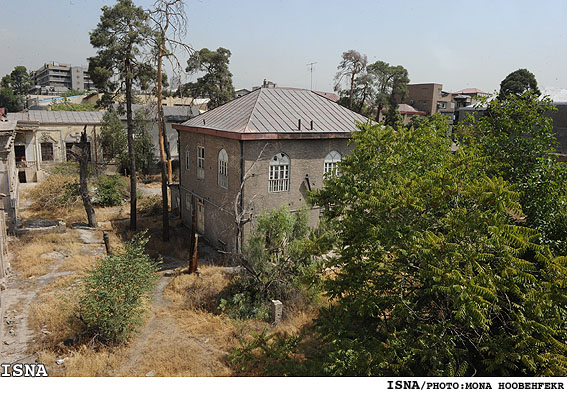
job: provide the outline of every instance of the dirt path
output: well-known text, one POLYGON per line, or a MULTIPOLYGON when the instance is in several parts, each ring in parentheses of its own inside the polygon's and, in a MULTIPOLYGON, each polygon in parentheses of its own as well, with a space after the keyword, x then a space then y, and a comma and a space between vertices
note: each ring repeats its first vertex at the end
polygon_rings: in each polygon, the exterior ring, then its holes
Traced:
MULTIPOLYGON (((6 288, 3 294, 4 310, 0 341, 0 362, 4 363, 25 362, 33 362, 37 359, 35 354, 30 354, 28 349, 35 340, 35 332, 29 327, 29 315, 30 307, 35 301, 42 289, 58 278, 73 273, 69 271, 57 271, 68 256, 66 250, 58 250, 41 255, 41 261, 36 262, 49 264, 49 272, 41 276, 27 278, 20 276, 17 271, 8 277, 6 288)), ((78 233, 84 245, 80 252, 84 255, 101 255, 103 251, 100 246, 101 239, 96 239, 101 236, 100 232, 82 230, 78 233)), ((72 229, 70 231, 80 231, 72 229)))
POLYGON ((51 282, 56 278, 65 275, 70 274, 70 272, 57 272, 58 268, 67 256, 64 252, 55 251, 44 255, 46 259, 50 259, 54 262, 50 269, 49 273, 38 277, 26 278, 19 277, 16 273, 8 277, 6 290, 3 295, 3 300, 5 303, 5 313, 3 322, 2 336, 0 339, 0 359, 2 363, 31 362, 37 361, 35 355, 28 353, 28 346, 35 341, 34 337, 34 333, 29 327, 28 321, 30 307, 39 291, 51 282))
POLYGON ((128 359, 116 373, 117 376, 129 375, 126 373, 136 367, 143 355, 143 350, 147 347, 147 343, 152 340, 152 334, 158 331, 165 331, 172 326, 171 321, 158 317, 157 312, 159 309, 167 307, 168 303, 163 297, 163 293, 172 278, 168 275, 169 271, 165 271, 160 278, 153 292, 153 302, 150 313, 150 317, 145 321, 144 325, 130 344, 130 349, 128 355, 128 359))

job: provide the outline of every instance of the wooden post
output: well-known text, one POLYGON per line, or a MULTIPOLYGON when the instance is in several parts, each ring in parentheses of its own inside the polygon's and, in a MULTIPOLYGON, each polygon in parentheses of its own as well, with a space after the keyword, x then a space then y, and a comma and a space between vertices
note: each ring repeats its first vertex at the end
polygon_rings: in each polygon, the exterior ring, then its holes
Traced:
POLYGON ((112 252, 110 246, 109 237, 106 231, 103 231, 103 238, 106 250, 107 255, 112 255, 112 252))
POLYGON ((198 240, 199 236, 196 232, 195 234, 194 241, 194 246, 192 258, 190 268, 190 274, 194 273, 197 271, 198 265, 198 240))

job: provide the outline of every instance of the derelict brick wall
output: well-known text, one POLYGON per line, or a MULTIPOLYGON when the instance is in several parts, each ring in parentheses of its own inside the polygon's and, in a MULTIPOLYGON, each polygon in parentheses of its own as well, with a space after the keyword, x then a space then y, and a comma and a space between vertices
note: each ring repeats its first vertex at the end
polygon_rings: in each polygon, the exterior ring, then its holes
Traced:
POLYGON ((234 247, 235 239, 234 202, 240 186, 240 141, 231 139, 185 131, 181 131, 179 136, 180 142, 180 183, 181 215, 185 226, 192 227, 192 208, 190 204, 191 197, 187 198, 192 192, 204 200, 205 210, 205 237, 214 246, 220 246, 219 240, 225 243, 228 250, 234 247), (227 151, 228 157, 228 190, 218 185, 218 153, 223 148, 227 151), (204 179, 197 179, 197 146, 205 146, 205 174, 204 179), (187 147, 189 151, 189 170, 186 170, 186 157, 187 147))

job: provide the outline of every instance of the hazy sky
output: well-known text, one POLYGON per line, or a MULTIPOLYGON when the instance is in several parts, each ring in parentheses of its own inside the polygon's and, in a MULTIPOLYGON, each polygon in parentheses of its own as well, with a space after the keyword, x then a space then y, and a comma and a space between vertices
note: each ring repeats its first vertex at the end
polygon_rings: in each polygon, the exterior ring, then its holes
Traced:
MULTIPOLYGON (((408 68, 411 83, 437 82, 443 84, 445 90, 452 91, 468 87, 475 87, 491 92, 498 89, 500 81, 509 73, 519 68, 526 68, 535 74, 540 87, 567 87, 567 1, 476 0, 472 1, 417 1, 259 0, 185 0, 189 20, 188 33, 185 41, 196 49, 225 47, 232 51, 230 65, 235 88, 249 88, 266 78, 282 86, 310 88, 310 73, 306 63, 317 62, 313 69, 313 89, 332 91, 334 77, 342 52, 353 49, 367 55, 370 63, 379 60, 408 68)), ((89 33, 99 21, 101 6, 114 4, 114 0, 0 0, 0 76, 10 72, 15 65, 24 65, 29 69, 36 69, 51 61, 87 66, 86 58, 96 53, 89 43, 89 33)), ((147 8, 153 4, 153 0, 135 0, 136 4, 147 8)))

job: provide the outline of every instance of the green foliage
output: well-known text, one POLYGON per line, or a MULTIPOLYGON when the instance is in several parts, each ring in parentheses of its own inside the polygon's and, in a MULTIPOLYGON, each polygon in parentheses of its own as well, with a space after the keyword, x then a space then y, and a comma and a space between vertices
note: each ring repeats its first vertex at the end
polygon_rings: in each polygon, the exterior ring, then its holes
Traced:
POLYGON ((102 207, 122 205, 124 198, 126 183, 124 179, 119 175, 99 175, 96 186, 95 204, 102 207))
POLYGON ((139 109, 134 114, 134 121, 133 125, 134 129, 134 140, 135 144, 134 146, 136 158, 136 164, 138 169, 141 173, 146 175, 151 173, 155 168, 157 161, 154 152, 155 148, 152 140, 150 114, 144 109, 139 109))
POLYGON ((395 108, 397 111, 397 104, 407 96, 408 92, 407 84, 409 83, 408 71, 402 65, 394 66, 382 61, 378 61, 367 66, 367 70, 372 79, 374 88, 372 96, 373 101, 371 105, 373 114, 374 113, 377 120, 381 110, 387 107, 388 109, 395 108))
POLYGON ((312 262, 308 248, 310 241, 307 237, 309 230, 307 223, 307 216, 305 212, 290 213, 288 206, 263 213, 257 218, 255 230, 245 247, 244 253, 245 261, 244 265, 245 269, 237 275, 233 283, 221 297, 219 308, 234 318, 266 318, 268 314, 267 303, 271 300, 292 301, 301 301, 307 294, 302 290, 301 279, 305 272, 312 267, 312 262))
MULTIPOLYGON (((100 145, 103 150, 105 159, 118 164, 121 173, 129 168, 129 159, 127 147, 127 135, 123 124, 117 112, 112 110, 104 114, 101 128, 100 145)), ((134 114, 133 128, 134 134, 134 147, 137 166, 140 172, 147 174, 151 173, 155 166, 156 162, 154 151, 154 147, 150 130, 151 124, 148 113, 145 109, 139 109, 134 114)))
POLYGON ((71 89, 66 92, 61 94, 61 97, 65 97, 63 98, 69 97, 83 95, 87 93, 84 91, 73 89, 71 89))
POLYGON ((501 100, 507 99, 511 95, 520 96, 529 91, 538 96, 541 94, 538 88, 536 79, 533 73, 532 73, 526 69, 518 69, 507 76, 500 84, 500 91, 498 97, 501 100))
POLYGON ((513 184, 514 189, 520 193, 520 199, 525 215, 525 225, 540 229, 542 236, 541 243, 550 245, 555 253, 567 254, 567 192, 563 185, 567 179, 567 169, 564 164, 558 163, 555 154, 557 144, 551 118, 543 114, 555 110, 549 99, 539 100, 533 92, 529 91, 519 96, 511 95, 505 100, 496 99, 488 103, 486 113, 473 123, 474 136, 463 138, 466 143, 478 145, 483 155, 489 157, 487 168, 489 174, 502 177, 513 184))
POLYGON ((397 105, 395 106, 390 106, 386 112, 384 119, 384 124, 393 128, 397 130, 399 127, 403 126, 403 120, 402 116, 398 110, 397 105))
POLYGON ((258 373, 263 376, 301 376, 310 375, 303 362, 298 362, 296 354, 300 349, 300 344, 304 338, 303 334, 295 335, 290 335, 268 334, 265 330, 259 334, 252 332, 253 339, 246 341, 241 339, 239 347, 234 348, 229 356, 229 360, 245 375, 249 376, 258 373))
POLYGON ((127 136, 125 128, 121 121, 118 112, 111 110, 106 112, 103 116, 99 141, 105 160, 122 164, 127 167, 127 161, 123 162, 122 161, 127 159, 127 136))
POLYGON ((12 72, 3 77, 0 83, 0 107, 4 107, 10 112, 17 112, 23 110, 25 106, 25 98, 32 85, 32 81, 27 71, 25 66, 16 66, 12 72))
POLYGON ((209 110, 217 107, 231 100, 235 97, 234 88, 232 82, 232 74, 229 70, 229 59, 231 55, 230 50, 220 47, 216 51, 212 51, 206 48, 200 50, 191 55, 187 62, 188 66, 186 71, 190 73, 205 72, 204 76, 198 78, 196 82, 191 82, 184 85, 180 88, 185 96, 200 97, 208 97, 210 100, 207 106, 209 110))
POLYGON ((104 107, 111 107, 115 96, 119 92, 131 93, 133 85, 137 83, 144 91, 154 73, 152 68, 148 63, 138 60, 147 39, 153 34, 148 24, 148 14, 140 7, 136 7, 131 0, 118 0, 113 7, 103 6, 100 21, 97 26, 90 34, 90 42, 97 51, 97 55, 89 58, 89 76, 98 90, 104 93, 98 105, 104 107))
POLYGON ((549 248, 538 244, 539 231, 516 225, 517 218, 523 215, 518 192, 505 180, 491 173, 487 160, 475 145, 463 145, 455 154, 450 151, 451 140, 444 131, 428 125, 416 128, 394 130, 366 124, 352 134, 356 149, 341 162, 341 176, 327 180, 324 188, 315 192, 312 201, 325 208, 325 215, 333 221, 338 232, 336 254, 326 265, 339 271, 325 280, 326 295, 330 298, 330 305, 322 310, 316 322, 321 344, 322 373, 329 375, 406 375, 437 376, 461 373, 481 375, 562 375, 567 371, 567 331, 564 324, 567 302, 564 290, 567 281, 566 258, 553 256, 549 248))
POLYGON ((141 323, 145 304, 150 298, 150 293, 155 286, 157 278, 156 274, 158 263, 147 255, 144 250, 145 245, 148 241, 148 237, 144 233, 136 235, 123 249, 116 250, 114 254, 105 256, 88 274, 84 280, 84 290, 80 300, 77 312, 78 317, 84 324, 88 335, 104 343, 118 343, 126 341, 141 323))
POLYGON ((48 104, 47 110, 56 111, 95 111, 96 109, 95 104, 89 103, 85 103, 81 104, 75 103, 70 102, 66 97, 62 100, 55 101, 49 105, 48 104))
POLYGON ((6 108, 10 112, 18 112, 24 109, 24 97, 14 94, 13 90, 7 87, 0 87, 0 107, 6 108))
POLYGON ((33 82, 25 66, 16 66, 13 71, 9 74, 5 75, 2 79, 1 83, 2 87, 8 88, 12 90, 15 95, 19 96, 23 96, 27 95, 31 87, 33 82))
MULTIPOLYGON (((377 121, 381 112, 385 108, 397 110, 398 103, 405 98, 408 92, 407 87, 409 80, 408 72, 402 65, 394 66, 382 61, 367 65, 367 58, 356 51, 352 50, 343 53, 343 59, 338 67, 339 71, 335 78, 336 83, 335 90, 341 95, 338 103, 368 117, 374 117, 377 121), (342 89, 341 83, 344 78, 348 79, 349 84, 347 89, 342 89)), ((397 124, 397 116, 391 111, 389 120, 391 124, 397 124)))
MULTIPOLYGON (((62 175, 68 177, 79 177, 80 173, 80 167, 78 161, 68 161, 59 163, 54 167, 50 170, 52 174, 57 174, 62 175)), ((94 170, 93 166, 88 166, 88 177, 91 178, 94 174, 94 170)))
POLYGON ((139 210, 138 208, 139 213, 143 216, 153 216, 161 214, 163 209, 162 200, 160 196, 152 196, 146 197, 140 199, 139 210))

